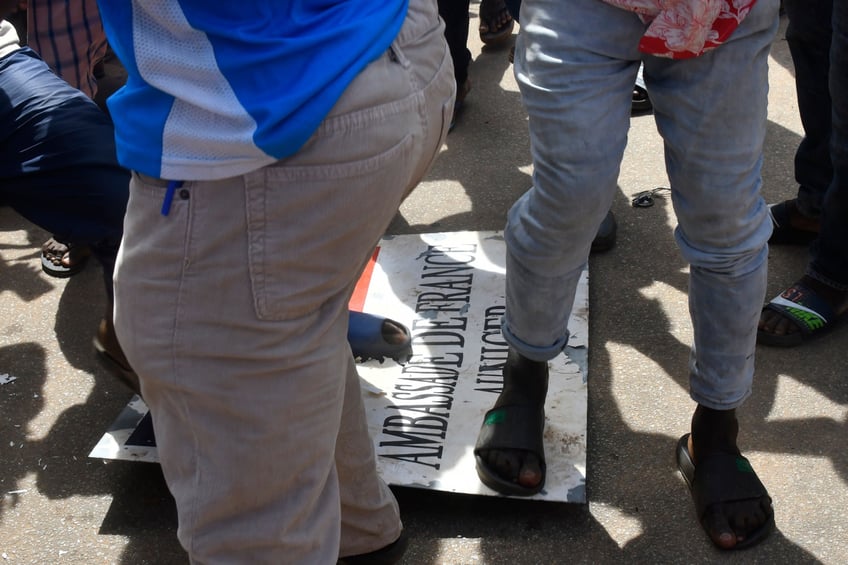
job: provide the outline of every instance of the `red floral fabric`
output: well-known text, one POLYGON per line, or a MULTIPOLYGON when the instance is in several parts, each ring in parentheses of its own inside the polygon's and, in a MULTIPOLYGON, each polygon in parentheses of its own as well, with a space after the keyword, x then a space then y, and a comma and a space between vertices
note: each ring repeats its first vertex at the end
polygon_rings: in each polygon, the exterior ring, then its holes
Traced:
POLYGON ((640 51, 653 55, 678 59, 692 58, 717 47, 725 41, 739 25, 757 0, 603 0, 608 4, 630 11, 636 12, 644 22, 650 24, 639 45, 640 51))

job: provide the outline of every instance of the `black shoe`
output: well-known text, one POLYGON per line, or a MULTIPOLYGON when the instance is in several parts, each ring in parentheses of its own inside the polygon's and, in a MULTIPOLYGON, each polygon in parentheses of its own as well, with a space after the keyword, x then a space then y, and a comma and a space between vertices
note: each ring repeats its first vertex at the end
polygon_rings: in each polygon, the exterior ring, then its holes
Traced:
POLYGON ((339 558, 337 565, 392 565, 399 562, 407 550, 408 544, 408 538, 405 531, 402 531, 398 539, 394 542, 382 548, 368 553, 339 558))
POLYGON ((129 364, 116 337, 113 324, 108 320, 104 318, 100 323, 97 333, 93 341, 94 346, 102 365, 108 369, 111 373, 134 393, 141 397, 140 383, 138 377, 129 364))
POLYGON ((472 88, 472 84, 470 78, 466 78, 462 84, 458 84, 452 117, 449 127, 449 132, 453 130, 461 114, 464 107, 464 101, 472 88))
POLYGON ((617 222, 612 211, 610 209, 599 227, 590 249, 590 253, 599 253, 607 251, 613 248, 615 244, 617 232, 617 222))
POLYGON ((647 91, 644 87, 635 84, 633 88, 631 107, 631 114, 638 115, 652 111, 653 107, 650 97, 647 91))

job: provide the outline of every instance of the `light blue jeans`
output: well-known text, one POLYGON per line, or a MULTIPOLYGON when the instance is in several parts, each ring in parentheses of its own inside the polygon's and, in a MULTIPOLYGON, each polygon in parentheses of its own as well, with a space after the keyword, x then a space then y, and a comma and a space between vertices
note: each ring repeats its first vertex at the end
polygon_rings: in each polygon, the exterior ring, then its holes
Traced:
POLYGON ((691 266, 689 297, 694 334, 690 373, 690 394, 696 402, 714 409, 735 409, 751 393, 757 325, 766 287, 767 243, 772 227, 760 190, 767 103, 767 57, 778 26, 778 0, 760 0, 724 46, 691 60, 675 60, 643 55, 636 47, 646 27, 635 14, 595 0, 525 0, 515 59, 515 73, 528 114, 534 167, 533 186, 511 207, 506 228, 507 253, 506 312, 502 329, 509 344, 526 357, 543 362, 556 356, 568 341, 567 323, 577 284, 597 228, 612 203, 629 127, 632 87, 642 60, 658 128, 665 142, 666 165, 672 189, 672 201, 679 223, 675 233, 679 249, 691 266))

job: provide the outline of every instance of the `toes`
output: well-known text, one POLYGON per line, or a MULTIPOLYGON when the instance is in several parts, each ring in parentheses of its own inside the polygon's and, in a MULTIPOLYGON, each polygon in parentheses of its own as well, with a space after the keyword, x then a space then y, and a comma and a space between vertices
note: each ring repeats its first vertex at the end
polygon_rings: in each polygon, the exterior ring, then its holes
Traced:
POLYGON ((44 257, 54 266, 61 266, 64 262, 65 254, 57 254, 52 252, 50 253, 44 253, 44 257))
POLYGON ((389 344, 396 345, 404 343, 407 339, 407 334, 404 327, 400 325, 393 320, 386 319, 383 323, 381 329, 381 334, 384 340, 389 344))
POLYGON ((773 313, 769 310, 763 310, 760 317, 758 324, 758 329, 771 333, 771 325, 774 319, 773 313))
POLYGON ((68 252, 69 248, 66 244, 58 241, 50 237, 42 246, 42 252, 48 255, 56 255, 60 256, 68 252))
POLYGON ((774 333, 778 335, 786 335, 793 334, 799 331, 798 326, 797 326, 785 318, 780 318, 774 326, 774 333))
POLYGON ((788 335, 799 331, 796 325, 781 316, 776 322, 773 329, 773 333, 777 335, 788 335))
POLYGON ((493 33, 501 30, 510 23, 513 19, 507 8, 486 18, 481 17, 479 25, 479 32, 482 34, 493 33))
POLYGON ((756 500, 747 500, 723 504, 715 504, 707 510, 703 518, 703 524, 713 542, 718 546, 724 549, 730 549, 762 527, 766 522, 770 513, 771 503, 767 496, 756 500))
MULTIPOLYGON (((59 261, 61 265, 67 268, 70 268, 77 264, 79 264, 87 259, 91 253, 89 247, 84 245, 74 245, 66 248, 66 251, 60 256, 59 261)), ((57 264, 56 261, 53 262, 57 264)))
POLYGON ((61 260, 64 255, 64 251, 58 251, 54 249, 43 249, 42 252, 43 256, 54 264, 58 264, 61 260))
POLYGON ((504 480, 519 484, 527 488, 533 488, 539 485, 543 477, 540 461, 537 456, 526 450, 489 450, 482 455, 488 466, 504 480))
POLYGON ((759 324, 758 325, 760 329, 770 334, 777 335, 783 335, 777 333, 776 328, 781 318, 782 317, 775 312, 767 309, 762 312, 759 324))
POLYGON ((518 483, 527 488, 534 488, 539 485, 542 480, 543 475, 540 463, 537 457, 531 453, 525 453, 524 463, 518 476, 518 483))
POLYGON ((796 325, 778 313, 767 309, 762 312, 758 325, 758 329, 770 334, 780 336, 791 334, 799 331, 796 325))
POLYGON ((514 482, 520 471, 521 463, 518 452, 510 450, 501 451, 499 450, 490 450, 486 453, 485 458, 490 467, 503 479, 514 482))
POLYGON ((732 505, 727 511, 731 515, 730 520, 731 527, 740 539, 743 539, 757 530, 765 524, 770 513, 770 500, 767 496, 757 500, 740 501, 732 505))
POLYGON ((717 504, 708 509, 703 517, 703 525, 714 544, 724 549, 730 549, 736 545, 737 541, 737 537, 730 525, 724 513, 724 509, 723 505, 717 504))

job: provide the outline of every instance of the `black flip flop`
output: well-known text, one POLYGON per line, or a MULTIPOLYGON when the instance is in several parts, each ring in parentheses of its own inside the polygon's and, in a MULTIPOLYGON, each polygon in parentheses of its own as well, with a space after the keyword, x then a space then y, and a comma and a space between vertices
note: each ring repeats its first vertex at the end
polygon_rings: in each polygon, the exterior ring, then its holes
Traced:
POLYGON ((540 492, 544 487, 546 472, 543 443, 544 423, 544 411, 525 404, 513 404, 500 406, 487 411, 474 451, 476 462, 476 469, 481 482, 498 493, 515 496, 532 496, 540 492), (542 480, 534 487, 526 487, 518 483, 504 479, 492 469, 488 465, 481 455, 482 451, 492 450, 522 450, 533 454, 538 458, 542 472, 542 480))
MULTIPOLYGON (((693 497, 698 518, 705 530, 704 517, 708 508, 718 503, 748 500, 756 500, 764 496, 769 496, 767 490, 754 471, 747 459, 740 454, 721 452, 712 453, 699 462, 697 468, 689 452, 688 442, 690 434, 685 434, 678 441, 675 452, 677 465, 693 497), (700 478, 705 476, 718 477, 721 479, 706 482, 700 478)), ((774 529, 774 512, 770 506, 770 513, 763 525, 731 549, 739 550, 749 548, 764 540, 774 529)))
POLYGON ((544 403, 547 392, 548 376, 547 362, 543 367, 538 363, 521 357, 511 350, 504 371, 504 389, 493 408, 486 413, 474 450, 477 472, 481 482, 498 493, 515 496, 533 496, 542 490, 545 483, 546 469, 543 440, 545 420, 544 403), (488 450, 519 450, 534 454, 538 459, 542 475, 541 481, 535 487, 526 487, 514 480, 505 479, 493 470, 481 455, 488 450))
POLYGON ((631 106, 631 113, 639 114, 651 111, 653 107, 647 89, 634 83, 631 106))
POLYGON ((488 28, 489 23, 497 19, 500 15, 504 13, 510 18, 508 22, 495 29, 490 28, 486 31, 479 30, 480 40, 485 44, 491 46, 498 45, 508 40, 512 34, 515 22, 506 5, 504 0, 482 0, 480 7, 479 17, 481 22, 485 22, 488 28))
POLYGON ((56 278, 68 278, 78 273, 84 269, 90 256, 90 252, 86 246, 81 246, 69 243, 64 243, 58 240, 52 238, 45 243, 43 247, 48 245, 51 241, 66 247, 66 251, 62 252, 62 257, 67 253, 72 255, 72 261, 70 265, 66 266, 61 263, 61 257, 59 264, 55 264, 48 256, 48 251, 42 248, 41 258, 42 270, 47 274, 56 278))

